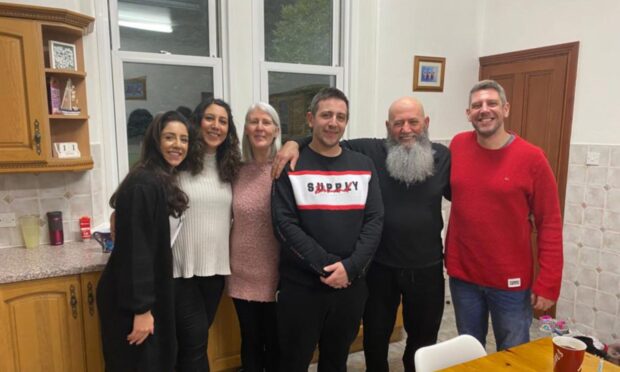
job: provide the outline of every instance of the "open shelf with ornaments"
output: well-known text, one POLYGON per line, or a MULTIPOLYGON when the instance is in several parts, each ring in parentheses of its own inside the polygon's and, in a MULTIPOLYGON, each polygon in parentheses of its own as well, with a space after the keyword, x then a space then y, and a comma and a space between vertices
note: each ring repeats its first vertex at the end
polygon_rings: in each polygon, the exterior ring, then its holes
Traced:
POLYGON ((5 107, 7 115, 0 115, 0 126, 8 130, 0 136, 0 173, 71 171, 81 171, 92 169, 93 163, 90 151, 89 124, 83 42, 83 36, 91 30, 93 18, 63 9, 0 3, 0 52, 9 58, 0 58, 0 73, 8 80, 7 88, 0 88, 0 95, 8 97, 9 107, 5 107))

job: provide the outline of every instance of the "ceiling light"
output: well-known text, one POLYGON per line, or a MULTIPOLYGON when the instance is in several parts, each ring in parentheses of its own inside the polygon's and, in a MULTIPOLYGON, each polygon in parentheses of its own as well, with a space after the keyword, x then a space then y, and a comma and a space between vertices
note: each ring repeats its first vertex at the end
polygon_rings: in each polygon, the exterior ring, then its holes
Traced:
POLYGON ((125 3, 122 2, 118 4, 119 6, 119 26, 151 31, 169 33, 173 32, 170 15, 170 9, 159 7, 125 3))

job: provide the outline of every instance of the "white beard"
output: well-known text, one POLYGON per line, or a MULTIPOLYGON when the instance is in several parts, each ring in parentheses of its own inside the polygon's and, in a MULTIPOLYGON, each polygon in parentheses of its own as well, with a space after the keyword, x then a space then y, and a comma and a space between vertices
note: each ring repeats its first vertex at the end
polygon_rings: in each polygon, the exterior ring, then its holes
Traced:
POLYGON ((388 136, 386 141, 388 154, 386 160, 387 169, 390 176, 409 185, 421 182, 425 180, 434 174, 434 162, 432 146, 427 134, 426 133, 416 136, 415 142, 409 147, 400 144, 392 139, 388 136))

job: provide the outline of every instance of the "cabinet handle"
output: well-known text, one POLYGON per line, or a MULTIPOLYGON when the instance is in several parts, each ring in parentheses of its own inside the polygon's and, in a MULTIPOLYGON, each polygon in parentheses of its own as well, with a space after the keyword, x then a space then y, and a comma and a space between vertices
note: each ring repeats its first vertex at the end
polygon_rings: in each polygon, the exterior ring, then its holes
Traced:
POLYGON ((87 285, 87 299, 89 311, 90 316, 94 316, 95 309, 94 308, 95 297, 94 296, 93 286, 91 282, 89 281, 87 285))
POLYGON ((78 302, 76 294, 75 286, 71 284, 70 289, 70 303, 72 310, 72 315, 74 319, 77 319, 77 306, 78 302))
POLYGON ((40 126, 39 122, 35 118, 34 124, 34 128, 35 132, 34 136, 34 140, 37 154, 41 156, 41 139, 40 126))

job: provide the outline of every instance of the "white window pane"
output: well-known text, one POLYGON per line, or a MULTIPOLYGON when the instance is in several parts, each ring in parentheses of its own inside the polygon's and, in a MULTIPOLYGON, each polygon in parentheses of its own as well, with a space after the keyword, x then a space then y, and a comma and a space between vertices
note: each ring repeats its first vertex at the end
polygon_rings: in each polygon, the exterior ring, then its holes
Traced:
POLYGON ((332 65, 333 13, 332 0, 264 0, 265 48, 265 61, 323 65, 332 65))
POLYGON ((120 33, 121 50, 130 51, 179 54, 184 55, 209 56, 209 43, 208 0, 176 0, 172 1, 156 0, 118 0, 118 18, 120 33))
POLYGON ((269 72, 268 76, 269 84, 269 103, 278 111, 281 122, 282 143, 286 142, 289 138, 296 138, 309 135, 310 131, 306 121, 306 114, 311 101, 314 95, 322 88, 336 86, 336 76, 328 75, 304 74, 297 73, 269 72))
POLYGON ((125 112, 127 116, 127 135, 129 166, 133 165, 140 155, 140 147, 144 132, 150 121, 157 113, 176 109, 180 106, 184 106, 192 110, 203 100, 212 97, 214 93, 213 76, 213 68, 154 64, 134 63, 124 62, 123 67, 125 86, 125 112))

